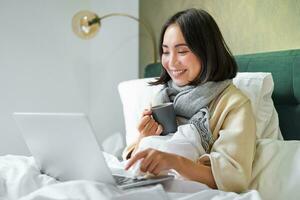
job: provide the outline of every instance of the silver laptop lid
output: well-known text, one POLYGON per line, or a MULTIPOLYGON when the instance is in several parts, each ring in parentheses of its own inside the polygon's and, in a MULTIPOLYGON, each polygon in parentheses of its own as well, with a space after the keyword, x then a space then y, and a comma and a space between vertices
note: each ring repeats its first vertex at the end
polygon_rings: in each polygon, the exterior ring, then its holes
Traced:
POLYGON ((114 184, 115 183, 110 170, 107 165, 104 157, 98 144, 90 124, 87 115, 80 113, 13 113, 13 115, 28 147, 43 172, 62 181, 81 179, 99 181, 114 184))

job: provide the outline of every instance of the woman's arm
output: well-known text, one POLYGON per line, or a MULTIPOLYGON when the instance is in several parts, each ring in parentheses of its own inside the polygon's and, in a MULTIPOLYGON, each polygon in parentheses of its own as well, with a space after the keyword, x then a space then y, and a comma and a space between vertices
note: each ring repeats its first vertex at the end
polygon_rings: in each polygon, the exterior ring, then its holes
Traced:
POLYGON ((247 101, 240 105, 237 105, 231 109, 222 110, 222 113, 227 113, 225 118, 217 132, 219 136, 212 146, 210 154, 204 155, 199 159, 199 162, 210 162, 210 164, 218 189, 225 191, 238 192, 242 192, 248 189, 249 184, 251 180, 252 169, 252 165, 255 153, 256 130, 255 121, 250 102, 247 101))
POLYGON ((177 156, 177 161, 174 169, 180 174, 184 177, 190 180, 197 181, 205 184, 209 186, 210 188, 217 189, 217 186, 215 180, 213 176, 212 171, 210 166, 207 166, 201 163, 199 163, 193 162, 193 161, 183 157, 179 156, 177 156))
POLYGON ((127 169, 134 164, 137 160, 142 159, 141 166, 141 171, 156 174, 163 170, 174 169, 184 177, 206 184, 211 187, 226 191, 242 192, 247 189, 251 177, 252 165, 255 149, 255 141, 256 137, 255 132, 255 121, 252 114, 250 102, 249 101, 237 107, 234 107, 226 116, 219 131, 219 137, 215 142, 212 148, 212 153, 203 155, 196 163, 186 158, 173 154, 167 153, 152 149, 148 149, 140 152, 133 156, 128 163, 127 169))
POLYGON ((139 152, 132 157, 128 163, 125 169, 129 169, 136 161, 142 159, 140 170, 144 172, 149 172, 157 176, 161 171, 171 169, 175 170, 184 177, 188 179, 200 182, 205 184, 212 188, 217 188, 214 178, 212 174, 211 168, 202 164, 194 162, 193 161, 178 155, 164 152, 158 150, 152 149, 146 149, 146 150, 139 152))

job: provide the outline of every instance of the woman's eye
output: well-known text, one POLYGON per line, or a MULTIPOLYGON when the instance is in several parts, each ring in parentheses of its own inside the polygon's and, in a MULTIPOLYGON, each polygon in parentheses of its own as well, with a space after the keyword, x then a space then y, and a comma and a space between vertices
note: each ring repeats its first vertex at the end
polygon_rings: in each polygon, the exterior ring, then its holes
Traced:
POLYGON ((164 52, 161 54, 167 55, 170 53, 168 52, 164 52))
POLYGON ((189 52, 190 51, 183 50, 185 51, 178 51, 179 54, 185 54, 189 52))

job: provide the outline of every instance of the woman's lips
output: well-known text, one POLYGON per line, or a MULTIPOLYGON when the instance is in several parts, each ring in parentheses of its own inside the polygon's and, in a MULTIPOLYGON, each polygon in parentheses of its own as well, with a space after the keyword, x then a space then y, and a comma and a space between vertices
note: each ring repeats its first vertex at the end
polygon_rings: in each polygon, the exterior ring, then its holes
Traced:
POLYGON ((183 70, 169 70, 169 71, 173 77, 178 77, 185 73, 187 70, 185 69, 181 69, 183 70))

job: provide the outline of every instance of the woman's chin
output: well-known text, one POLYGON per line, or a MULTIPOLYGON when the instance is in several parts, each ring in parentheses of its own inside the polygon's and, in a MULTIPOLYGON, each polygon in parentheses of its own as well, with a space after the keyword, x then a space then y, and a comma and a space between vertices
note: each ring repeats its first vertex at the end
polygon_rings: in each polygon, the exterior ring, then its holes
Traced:
POLYGON ((174 79, 176 80, 174 80, 173 78, 174 83, 178 86, 181 87, 186 85, 189 83, 187 81, 179 80, 174 79))

